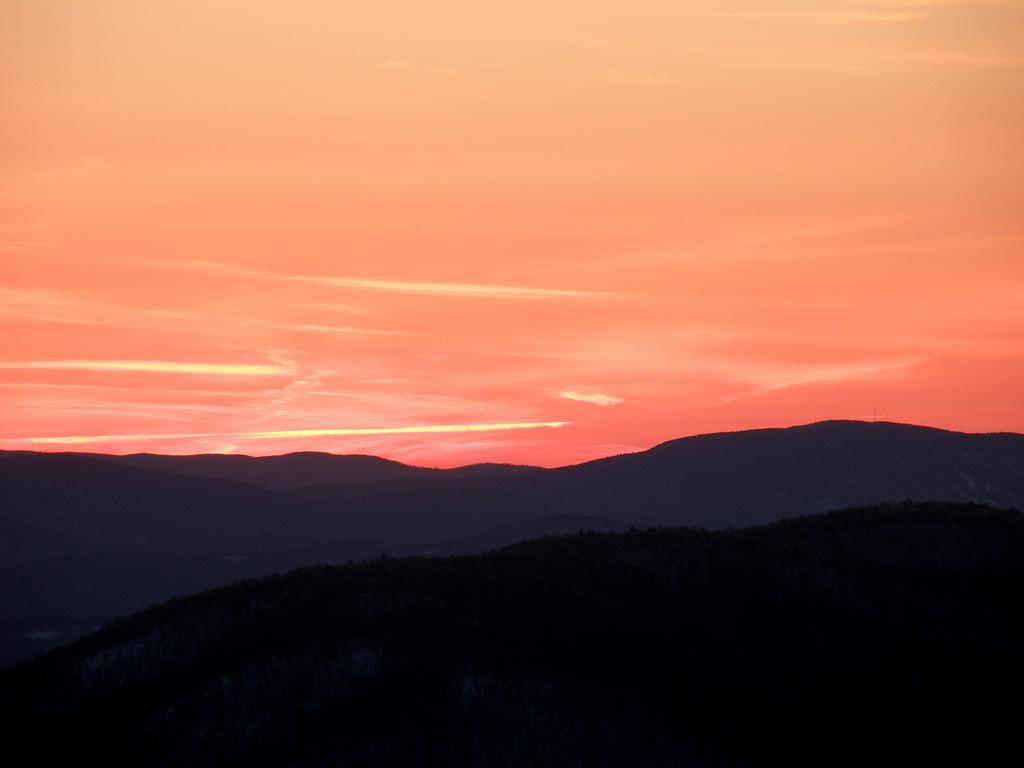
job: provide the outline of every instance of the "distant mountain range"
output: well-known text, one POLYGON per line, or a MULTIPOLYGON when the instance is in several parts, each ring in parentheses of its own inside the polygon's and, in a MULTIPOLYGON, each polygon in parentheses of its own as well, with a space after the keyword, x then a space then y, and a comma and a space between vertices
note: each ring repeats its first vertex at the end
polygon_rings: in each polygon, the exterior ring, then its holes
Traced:
MULTIPOLYGON (((740 530, 659 529, 536 540, 475 557, 382 559, 341 567, 315 567, 176 600, 112 624, 75 644, 0 674, 0 713, 7 755, 26 754, 42 765, 169 766, 525 766, 731 766, 959 766, 1008 764, 1019 751, 1019 712, 1014 705, 1024 684, 1024 514, 968 505, 901 504, 833 513, 740 530)), ((829 426, 832 434, 861 428, 829 426)))
POLYGON ((298 452, 279 456, 255 457, 236 455, 210 455, 173 456, 150 454, 137 454, 125 456, 80 455, 106 459, 124 465, 156 470, 173 474, 238 481, 269 490, 276 490, 415 479, 430 479, 442 476, 467 478, 504 476, 538 469, 506 464, 476 464, 448 470, 433 469, 411 466, 379 457, 363 455, 339 455, 316 452, 298 452))
POLYGON ((85 618, 129 613, 171 596, 314 563, 339 563, 387 555, 473 553, 535 537, 586 530, 617 531, 655 526, 742 527, 841 508, 913 500, 980 503, 1002 508, 1024 508, 1024 436, 1015 434, 965 434, 891 423, 825 422, 801 427, 708 435, 674 440, 645 451, 552 470, 501 465, 479 465, 451 470, 424 469, 373 457, 302 453, 273 457, 0 453, 0 619, 85 618))

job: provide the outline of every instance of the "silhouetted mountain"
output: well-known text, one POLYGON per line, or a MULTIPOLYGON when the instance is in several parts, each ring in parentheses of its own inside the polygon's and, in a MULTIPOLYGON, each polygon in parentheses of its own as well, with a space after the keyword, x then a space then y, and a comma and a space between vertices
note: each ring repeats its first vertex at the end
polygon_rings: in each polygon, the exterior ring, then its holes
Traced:
POLYGON ((105 458, 116 463, 175 474, 244 482, 264 489, 280 489, 316 486, 334 486, 352 483, 378 482, 430 476, 438 471, 410 466, 378 457, 361 455, 336 455, 318 452, 299 452, 279 456, 259 457, 214 454, 181 456, 138 454, 105 458))
MULTIPOLYGON (((0 521, 41 529, 63 540, 63 546, 75 552, 113 552, 205 553, 254 547, 273 541, 267 535, 281 514, 265 491, 243 483, 197 477, 175 475, 121 465, 95 457, 73 454, 0 453, 0 521)), ((22 552, 22 559, 53 554, 53 544, 38 552, 22 552)))
POLYGON ((542 473, 546 471, 542 468, 524 465, 519 465, 503 463, 477 463, 443 471, 448 475, 468 478, 473 477, 509 477, 520 476, 525 473, 542 473))
POLYGON ((828 422, 796 428, 701 436, 669 442, 646 451, 553 470, 487 465, 442 471, 416 468, 373 458, 302 454, 256 459, 245 457, 109 457, 72 454, 0 453, 0 531, 10 537, 0 548, 0 618, 58 616, 78 618, 127 613, 176 594, 319 562, 342 562, 385 554, 464 553, 534 537, 588 528, 611 530, 658 525, 724 528, 766 523, 787 516, 910 499, 984 503, 1005 508, 1024 507, 1024 435, 972 435, 894 424, 828 422), (216 477, 183 474, 190 467, 202 475, 234 473, 272 488, 216 477), (331 478, 326 485, 306 486, 313 478, 331 478))
POLYGON ((0 675, 0 717, 6 728, 6 751, 47 765, 218 766, 735 766, 992 765, 1006 763, 1019 750, 1017 701, 1024 677, 1024 516, 979 507, 923 504, 846 511, 743 530, 665 529, 547 539, 469 558, 379 560, 337 568, 320 566, 170 602, 112 625, 72 645, 0 675))
POLYGON ((469 465, 448 470, 442 470, 412 466, 386 459, 364 455, 337 455, 319 452, 297 452, 278 456, 261 457, 215 454, 180 456, 141 454, 122 456, 92 455, 115 463, 175 474, 237 481, 273 490, 313 487, 333 487, 352 484, 376 483, 412 479, 429 479, 443 474, 450 477, 494 477, 541 470, 534 467, 488 463, 469 465))
POLYGON ((790 428, 706 435, 670 441, 644 452, 603 459, 558 471, 557 478, 525 477, 521 485, 550 483, 561 497, 569 497, 598 514, 615 517, 611 510, 631 509, 629 520, 654 524, 695 525, 718 528, 766 523, 786 515, 807 514, 846 507, 915 499, 984 503, 1005 508, 1024 508, 1024 436, 1016 434, 967 434, 899 424, 835 421, 790 428))

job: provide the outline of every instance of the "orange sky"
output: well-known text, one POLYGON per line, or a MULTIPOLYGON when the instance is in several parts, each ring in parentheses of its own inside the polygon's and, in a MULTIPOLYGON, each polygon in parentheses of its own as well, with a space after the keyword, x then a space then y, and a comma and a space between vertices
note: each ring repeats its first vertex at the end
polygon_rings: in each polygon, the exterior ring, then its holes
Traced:
POLYGON ((0 19, 0 449, 278 453, 296 450, 372 453, 439 467, 484 460, 562 465, 700 432, 871 416, 976 431, 1024 428, 1024 0, 446 0, 89 0, 4 0, 0 19))

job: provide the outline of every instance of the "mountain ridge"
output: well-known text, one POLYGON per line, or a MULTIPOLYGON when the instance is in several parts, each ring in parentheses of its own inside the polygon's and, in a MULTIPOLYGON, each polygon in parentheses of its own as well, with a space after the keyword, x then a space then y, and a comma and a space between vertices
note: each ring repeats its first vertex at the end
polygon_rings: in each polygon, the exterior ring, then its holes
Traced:
POLYGON ((333 484, 265 488, 238 480, 164 472, 81 454, 16 452, 0 454, 0 601, 0 620, 50 616, 81 619, 130 613, 169 596, 307 565, 422 553, 470 553, 528 538, 588 528, 627 530, 631 527, 684 526, 718 529, 765 524, 784 517, 907 500, 989 504, 1001 508, 1024 508, 1024 436, 1008 433, 970 434, 899 424, 831 421, 790 428, 712 434, 669 441, 644 451, 553 469, 482 466, 469 471, 398 468, 402 475, 389 480, 353 475, 333 484))
POLYGON ((450 467, 438 467, 406 463, 398 460, 372 454, 352 453, 337 453, 326 451, 293 451, 279 454, 255 455, 240 453, 163 454, 151 452, 138 452, 126 454, 74 451, 45 451, 0 449, 0 456, 21 454, 41 456, 58 455, 98 458, 118 463, 133 465, 135 461, 146 462, 153 460, 198 460, 267 462, 301 457, 334 459, 369 460, 376 463, 431 473, 449 473, 488 467, 548 471, 566 469, 622 457, 643 454, 687 441, 759 433, 774 433, 827 428, 848 425, 870 425, 874 427, 893 427, 955 435, 978 436, 1001 436, 1024 437, 1024 433, 1008 431, 986 431, 972 432, 912 423, 885 421, 870 421, 851 419, 828 419, 781 427, 758 427, 697 433, 669 439, 640 450, 619 453, 554 467, 545 467, 504 462, 478 462, 450 467))

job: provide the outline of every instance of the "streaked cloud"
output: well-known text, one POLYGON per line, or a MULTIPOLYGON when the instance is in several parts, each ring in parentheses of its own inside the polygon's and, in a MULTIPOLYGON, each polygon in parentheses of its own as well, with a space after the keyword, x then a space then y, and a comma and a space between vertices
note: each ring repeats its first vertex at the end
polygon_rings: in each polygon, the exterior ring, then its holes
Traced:
POLYGON ((277 326, 282 329, 300 332, 343 335, 358 335, 391 336, 410 335, 411 331, 395 330, 371 329, 355 327, 312 324, 288 324, 277 326))
POLYGON ((0 242, 0 250, 17 252, 26 251, 33 251, 38 249, 50 247, 50 243, 44 241, 26 240, 12 241, 0 242))
POLYGON ((392 59, 368 65, 369 68, 374 69, 409 69, 418 67, 417 63, 412 61, 399 59, 392 59))
MULTIPOLYGON (((755 394, 776 391, 794 387, 862 380, 873 380, 897 374, 926 362, 931 358, 923 356, 830 363, 801 363, 761 362, 745 360, 727 360, 711 361, 708 367, 709 372, 721 379, 746 385, 752 388, 747 394, 755 394)), ((725 403, 736 398, 724 398, 725 403)))
POLYGON ((200 313, 155 307, 140 307, 121 304, 103 303, 88 292, 73 292, 30 289, 26 288, 0 288, 0 318, 9 320, 72 325, 139 327, 173 327, 180 330, 182 324, 202 319, 209 320, 213 313, 200 313))
MULTIPOLYGON (((923 349, 865 355, 852 352, 836 355, 835 359, 802 359, 799 353, 786 357, 770 358, 758 350, 774 337, 754 334, 734 337, 744 343, 730 352, 725 344, 729 337, 702 336, 673 338, 668 335, 639 337, 626 333, 610 333, 577 338, 571 345, 551 348, 552 357, 569 365, 561 373, 584 369, 604 380, 614 380, 628 370, 630 387, 642 381, 661 380, 675 388, 680 382, 697 380, 747 387, 749 394, 787 389, 792 387, 877 379, 898 374, 932 360, 932 353, 923 349)), ((816 349, 822 343, 814 339, 810 345, 816 349)))
POLYGON ((797 20, 824 26, 838 26, 860 24, 889 24, 909 22, 924 18, 926 14, 910 11, 887 11, 844 10, 815 9, 804 11, 750 12, 714 14, 719 18, 760 21, 769 20, 797 20))
POLYGON ((215 390, 205 387, 196 386, 190 387, 147 387, 143 390, 133 386, 71 382, 40 382, 6 381, 0 383, 0 389, 33 391, 51 390, 58 392, 79 392, 91 398, 114 393, 138 393, 142 391, 149 395, 178 397, 199 396, 206 398, 221 398, 230 399, 243 397, 254 392, 239 383, 239 388, 231 389, 219 387, 215 390))
POLYGON ((624 402, 623 398, 611 395, 599 393, 583 393, 571 391, 560 392, 561 397, 571 400, 606 407, 620 404, 624 402))
POLYGON ((285 274, 247 268, 221 262, 201 260, 157 260, 148 263, 159 268, 186 270, 231 277, 259 280, 300 283, 357 290, 446 297, 506 299, 585 299, 610 298, 616 295, 612 293, 566 289, 470 283, 419 281, 401 281, 342 276, 320 276, 285 274))
MULTIPOLYGON (((86 305, 77 297, 53 291, 15 288, 0 288, 0 317, 12 320, 58 323, 80 325, 101 325, 109 323, 106 318, 98 317, 96 312, 83 310, 86 305)), ((89 309, 94 309, 90 304, 89 309)))
MULTIPOLYGON (((513 286, 433 282, 412 282, 333 277, 319 279, 323 284, 354 289, 455 297, 515 299, 593 298, 606 297, 611 294, 600 292, 513 286)), ((315 278, 301 278, 305 280, 318 280, 315 278)))
POLYGON ((214 438, 256 440, 299 439, 321 437, 377 436, 394 435, 496 432, 500 431, 557 428, 569 425, 571 421, 481 424, 423 425, 395 427, 365 428, 341 428, 229 433, 121 434, 18 438, 5 441, 14 444, 71 445, 97 443, 205 439, 214 438))
POLYGON ((826 26, 869 24, 890 24, 910 22, 925 18, 932 7, 943 4, 943 0, 833 0, 809 5, 788 3, 759 3, 757 8, 749 11, 727 12, 717 12, 713 14, 717 18, 761 20, 793 20, 826 26))
POLYGON ((283 365, 190 362, 174 361, 116 360, 38 360, 28 361, 0 362, 0 370, 125 372, 162 373, 173 374, 251 377, 289 375, 295 372, 290 368, 283 365))

